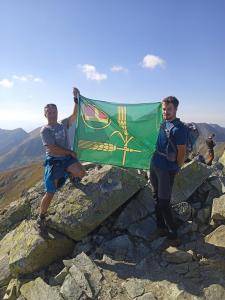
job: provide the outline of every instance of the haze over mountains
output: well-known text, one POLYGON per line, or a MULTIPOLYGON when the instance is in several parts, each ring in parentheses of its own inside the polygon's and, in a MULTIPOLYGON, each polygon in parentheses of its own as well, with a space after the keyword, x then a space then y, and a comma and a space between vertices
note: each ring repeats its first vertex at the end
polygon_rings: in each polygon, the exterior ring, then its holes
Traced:
MULTIPOLYGON (((37 161, 44 159, 45 153, 42 144, 40 136, 40 128, 36 128, 36 129, 28 133, 21 128, 12 130, 8 130, 0 129, 0 171, 1 171, 29 164, 29 163, 37 161)), ((216 124, 198 123, 197 124, 200 133, 200 137, 198 143, 198 148, 201 153, 205 156, 207 150, 205 144, 205 139, 209 133, 216 133, 216 141, 217 145, 215 149, 216 155, 219 156, 221 155, 225 146, 225 128, 220 126, 216 124)), ((71 140, 73 138, 74 128, 71 128, 70 133, 71 140)))

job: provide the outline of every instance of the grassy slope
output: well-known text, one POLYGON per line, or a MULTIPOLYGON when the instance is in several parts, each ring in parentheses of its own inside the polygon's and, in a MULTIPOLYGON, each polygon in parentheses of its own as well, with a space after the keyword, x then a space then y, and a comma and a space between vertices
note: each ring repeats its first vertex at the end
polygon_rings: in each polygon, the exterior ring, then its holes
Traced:
POLYGON ((23 192, 35 185, 38 181, 42 179, 43 175, 43 169, 42 162, 36 162, 26 166, 9 170, 7 171, 0 172, 0 210, 6 206, 13 201, 19 198, 23 192))

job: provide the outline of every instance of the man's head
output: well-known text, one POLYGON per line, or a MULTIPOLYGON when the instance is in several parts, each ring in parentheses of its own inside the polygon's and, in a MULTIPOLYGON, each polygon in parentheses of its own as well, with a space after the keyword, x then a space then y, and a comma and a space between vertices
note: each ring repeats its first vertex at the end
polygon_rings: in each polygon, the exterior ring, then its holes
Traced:
POLYGON ((209 135, 209 138, 212 139, 215 137, 215 134, 213 133, 209 135))
POLYGON ((44 114, 48 121, 48 124, 52 124, 57 123, 58 113, 57 107, 56 105, 51 103, 52 104, 47 104, 44 108, 44 114))
POLYGON ((173 96, 171 96, 164 98, 162 101, 162 105, 163 119, 166 120, 171 121, 175 119, 176 118, 176 114, 179 103, 179 102, 177 98, 173 96))

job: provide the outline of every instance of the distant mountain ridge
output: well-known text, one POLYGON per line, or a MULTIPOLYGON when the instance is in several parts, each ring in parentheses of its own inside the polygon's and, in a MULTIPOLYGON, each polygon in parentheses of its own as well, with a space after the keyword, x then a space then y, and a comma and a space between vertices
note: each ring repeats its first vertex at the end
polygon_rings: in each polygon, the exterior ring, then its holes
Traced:
POLYGON ((225 142, 225 128, 220 126, 216 124, 198 123, 196 123, 199 129, 201 135, 205 138, 207 138, 208 135, 212 133, 215 133, 216 137, 216 141, 219 142, 225 142))
POLYGON ((3 155, 9 151, 14 147, 19 144, 26 139, 29 135, 28 133, 21 128, 19 128, 12 130, 8 130, 0 129, 0 142, 1 140, 0 147, 0 156, 3 155))
MULTIPOLYGON (((13 130, 8 130, 0 129, 0 138, 1 142, 0 147, 0 171, 1 171, 29 164, 29 163, 42 160, 45 156, 44 148, 41 141, 40 134, 40 127, 28 133, 21 128, 13 130)), ((215 133, 216 137, 215 139, 217 144, 215 151, 217 157, 220 157, 222 155, 225 145, 225 128, 215 124, 200 123, 196 123, 197 126, 200 133, 200 137, 197 144, 197 150, 201 153, 206 156, 207 148, 205 144, 205 140, 207 136, 211 133, 215 133)), ((74 126, 70 130, 70 136, 71 142, 73 138, 74 126)))

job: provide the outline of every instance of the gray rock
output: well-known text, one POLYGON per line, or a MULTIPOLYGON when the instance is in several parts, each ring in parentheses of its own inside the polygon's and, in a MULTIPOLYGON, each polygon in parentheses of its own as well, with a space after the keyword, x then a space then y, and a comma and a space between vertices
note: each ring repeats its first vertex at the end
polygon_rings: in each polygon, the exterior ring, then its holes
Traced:
POLYGON ((26 218, 30 213, 31 208, 29 202, 26 198, 22 198, 18 200, 11 203, 7 208, 4 214, 0 216, 0 239, 4 237, 8 232, 14 228, 16 224, 17 224, 26 218))
MULTIPOLYGON (((36 227, 36 221, 31 220, 22 222, 18 227, 11 232, 6 235, 0 242, 0 257, 4 257, 8 255, 8 261, 11 275, 14 275, 31 273, 49 265, 56 260, 63 257, 72 252, 74 246, 74 242, 66 237, 52 230, 48 232, 45 238, 39 235, 39 231, 36 227)), ((6 258, 4 258, 3 263, 5 270, 8 268, 6 264, 6 258)))
POLYGON ((204 204, 206 206, 212 207, 214 199, 219 197, 220 196, 217 190, 212 188, 209 192, 204 204))
POLYGON ((205 237, 205 241, 208 243, 218 247, 221 247, 221 251, 224 247, 225 250, 225 225, 221 225, 212 232, 205 237))
POLYGON ((225 193, 225 177, 219 176, 221 177, 214 176, 210 178, 209 177, 209 182, 211 185, 213 187, 221 194, 225 193))
POLYGON ((115 223, 114 226, 115 229, 124 229, 128 228, 131 224, 135 223, 145 218, 149 215, 153 213, 155 209, 155 203, 152 197, 152 193, 150 187, 146 186, 142 189, 141 189, 139 193, 133 197, 128 205, 127 205, 118 218, 115 223))
POLYGON ((141 260, 148 255, 152 251, 151 246, 147 243, 145 243, 138 241, 135 244, 135 260, 137 261, 141 260))
POLYGON ((19 291, 21 286, 21 282, 17 279, 12 279, 9 284, 6 290, 3 300, 15 300, 19 297, 20 293, 19 291))
POLYGON ((224 167, 225 165, 225 150, 219 160, 219 162, 223 164, 224 167))
POLYGON ((137 298, 139 300, 157 300, 152 292, 149 292, 137 298))
POLYGON ((184 223, 179 227, 178 231, 178 235, 180 236, 184 235, 188 233, 196 232, 198 229, 198 224, 195 222, 189 221, 184 223))
POLYGON ((63 300, 63 298, 61 297, 57 288, 51 287, 47 284, 39 277, 40 278, 37 278, 33 281, 31 281, 21 286, 20 291, 21 295, 25 297, 25 299, 34 300, 41 300, 45 299, 52 300, 63 300))
POLYGON ((193 256, 192 254, 182 250, 180 250, 174 247, 168 247, 162 254, 162 258, 166 261, 170 263, 174 263, 178 264, 188 262, 192 262, 193 260, 193 256))
POLYGON ((208 207, 204 208, 203 208, 199 210, 197 214, 197 218, 196 219, 199 224, 208 224, 209 222, 211 211, 212 210, 208 207))
POLYGON ((210 300, 218 300, 216 299, 220 300, 225 299, 225 288, 222 286, 218 284, 213 284, 208 287, 204 289, 204 293, 205 299, 210 300))
POLYGON ((143 220, 129 226, 128 230, 131 235, 139 237, 149 241, 153 240, 155 238, 155 234, 157 227, 155 220, 151 217, 147 217, 147 218, 143 220))
POLYGON ((105 254, 111 256, 115 259, 120 260, 124 260, 124 259, 128 260, 132 260, 134 258, 135 254, 135 250, 134 245, 130 239, 127 235, 122 235, 104 243, 103 244, 102 248, 105 254))
POLYGON ((124 283, 123 282, 123 286, 126 290, 128 294, 132 299, 136 297, 140 296, 144 293, 145 289, 144 290, 143 283, 141 281, 134 279, 128 281, 124 283))
POLYGON ((188 273, 189 269, 189 263, 183 263, 179 264, 169 264, 167 267, 168 271, 171 272, 175 272, 179 274, 183 275, 187 273, 188 273))
POLYGON ((50 214, 52 215, 49 221, 49 226, 75 240, 78 241, 87 235, 97 227, 117 209, 135 194, 144 184, 143 178, 137 175, 134 170, 118 168, 106 165, 98 171, 91 173, 82 180, 82 191, 77 189, 72 189, 68 187, 64 188, 63 192, 59 193, 49 209, 50 214), (118 189, 103 193, 101 189, 102 184, 109 181, 109 179, 116 180, 121 182, 121 189, 118 189))
POLYGON ((7 288, 7 286, 2 286, 4 287, 0 287, 0 299, 3 299, 4 296, 7 288))
POLYGON ((152 249, 156 251, 157 250, 161 248, 165 242, 166 238, 167 237, 160 237, 152 241, 151 246, 152 249))
POLYGON ((93 247, 92 243, 89 241, 85 243, 81 242, 78 242, 75 247, 73 252, 73 256, 77 256, 78 254, 82 252, 86 253, 90 251, 93 247))
POLYGON ((218 198, 215 198, 213 201, 211 217, 214 220, 225 220, 225 195, 223 195, 218 198))
POLYGON ((26 300, 21 294, 16 300, 26 300))
POLYGON ((192 161, 189 163, 184 165, 184 166, 175 178, 172 195, 172 203, 177 203, 181 202, 186 201, 203 182, 209 177, 213 170, 205 164, 199 163, 196 161, 192 161))
POLYGON ((79 300, 83 292, 79 285, 76 281, 71 275, 72 274, 68 274, 65 279, 62 286, 61 285, 60 293, 63 297, 63 299, 74 300, 79 300))
POLYGON ((0 287, 2 287, 7 286, 9 282, 11 277, 11 273, 9 267, 9 257, 6 252, 5 254, 0 255, 0 287))
POLYGON ((68 273, 68 269, 66 266, 61 272, 54 277, 55 283, 59 285, 62 285, 68 273))
POLYGON ((94 297, 96 295, 93 295, 91 288, 90 284, 89 286, 88 278, 87 273, 86 275, 83 271, 82 273, 79 268, 75 265, 74 265, 69 269, 69 273, 70 273, 72 277, 76 282, 79 286, 82 291, 83 292, 90 298, 94 297))
POLYGON ((63 261, 65 266, 70 268, 70 271, 72 278, 67 278, 71 283, 72 279, 75 280, 77 285, 78 285, 81 290, 86 292, 89 288, 85 289, 83 287, 83 283, 81 287, 81 282, 86 282, 85 281, 84 279, 85 277, 87 281, 90 286, 91 289, 94 297, 98 295, 98 294, 101 289, 101 281, 103 277, 100 271, 96 265, 85 253, 80 253, 77 257, 70 260, 65 260, 63 261), (71 269, 74 265, 80 270, 80 274, 82 274, 83 274, 84 278, 83 276, 79 275, 79 278, 75 277, 75 273, 74 269, 75 268, 71 269))

